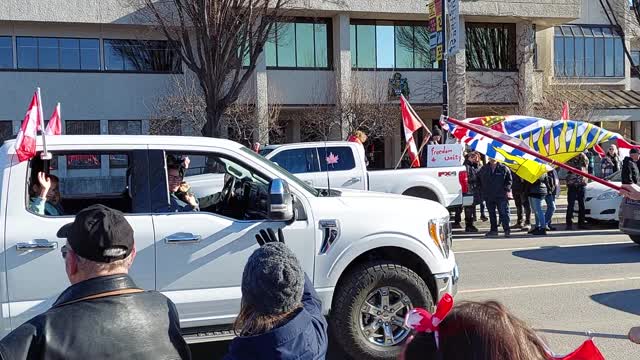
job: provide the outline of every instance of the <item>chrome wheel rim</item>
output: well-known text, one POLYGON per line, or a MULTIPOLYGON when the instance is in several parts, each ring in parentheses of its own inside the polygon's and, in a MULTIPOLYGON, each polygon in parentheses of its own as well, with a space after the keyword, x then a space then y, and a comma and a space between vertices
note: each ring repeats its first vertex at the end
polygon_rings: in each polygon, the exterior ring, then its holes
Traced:
POLYGON ((402 291, 393 287, 381 287, 369 293, 364 302, 360 307, 360 329, 364 337, 371 343, 378 346, 388 347, 396 345, 403 342, 411 332, 404 324, 405 315, 413 308, 410 298, 402 291))

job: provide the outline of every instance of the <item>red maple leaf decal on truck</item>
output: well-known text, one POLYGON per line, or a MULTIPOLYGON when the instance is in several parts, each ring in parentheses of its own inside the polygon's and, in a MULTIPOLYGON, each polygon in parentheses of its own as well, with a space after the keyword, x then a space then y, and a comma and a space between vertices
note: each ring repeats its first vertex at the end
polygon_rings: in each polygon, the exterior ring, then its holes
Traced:
POLYGON ((338 164, 339 160, 339 156, 338 155, 334 155, 332 152, 326 157, 327 165, 333 165, 338 164))

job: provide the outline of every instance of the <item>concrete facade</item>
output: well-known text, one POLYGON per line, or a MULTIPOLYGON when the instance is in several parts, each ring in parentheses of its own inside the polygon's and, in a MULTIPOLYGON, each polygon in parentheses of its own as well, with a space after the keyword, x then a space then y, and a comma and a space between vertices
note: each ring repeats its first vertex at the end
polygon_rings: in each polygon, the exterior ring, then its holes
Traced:
MULTIPOLYGON (((465 23, 503 23, 514 24, 518 41, 515 47, 518 63, 515 71, 467 71, 465 49, 449 59, 450 111, 453 116, 463 118, 468 115, 490 114, 497 111, 529 113, 533 102, 539 97, 542 81, 571 84, 577 79, 555 79, 553 75, 553 26, 570 23, 595 25, 608 23, 596 0, 489 0, 467 1, 461 0, 461 43, 464 44, 465 23), (537 52, 537 65, 529 54, 535 45, 537 52)), ((255 104, 257 113, 255 142, 268 143, 268 116, 270 104, 279 104, 289 118, 311 106, 337 106, 347 100, 354 86, 362 87, 371 98, 385 98, 387 85, 395 70, 357 70, 352 68, 350 26, 354 20, 427 21, 424 1, 368 0, 295 0, 291 7, 293 16, 330 19, 332 66, 327 70, 276 69, 267 67, 265 56, 261 57, 252 81, 245 90, 246 98, 255 104)), ((13 121, 14 128, 18 127, 35 86, 41 86, 46 117, 56 102, 62 102, 63 120, 100 120, 107 124, 111 120, 142 120, 148 130, 155 102, 167 93, 173 77, 187 75, 95 72, 56 72, 19 70, 15 68, 0 71, 0 121, 13 121)), ((5 0, 0 3, 0 36, 13 36, 14 68, 16 63, 15 37, 26 36, 97 38, 103 45, 104 39, 162 39, 161 35, 143 24, 142 10, 125 6, 126 0, 5 0)), ((411 93, 410 100, 427 123, 438 118, 440 112, 442 75, 440 70, 398 70, 408 82, 411 93)), ((579 79, 580 84, 623 89, 632 89, 628 61, 624 78, 603 78, 579 79)), ((384 139, 384 162, 387 167, 394 165, 400 155, 401 140, 399 128, 397 134, 384 139)), ((293 119, 286 125, 286 141, 299 141, 302 137, 300 124, 293 119)), ((346 137, 346 127, 332 135, 337 139, 346 137)))

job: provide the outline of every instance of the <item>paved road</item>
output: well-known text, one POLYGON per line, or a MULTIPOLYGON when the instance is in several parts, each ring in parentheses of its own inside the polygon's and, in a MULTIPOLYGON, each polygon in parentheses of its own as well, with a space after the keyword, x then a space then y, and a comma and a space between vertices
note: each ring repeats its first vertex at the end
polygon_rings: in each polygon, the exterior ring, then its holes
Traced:
MULTIPOLYGON (((585 332, 591 331, 597 344, 608 360, 640 359, 640 345, 634 345, 625 339, 629 328, 640 323, 640 247, 632 243, 615 229, 601 229, 585 231, 558 231, 546 237, 534 238, 515 233, 513 238, 484 239, 480 236, 471 238, 462 233, 455 234, 454 247, 461 272, 461 281, 457 300, 498 300, 504 303, 518 316, 530 323, 557 353, 568 353, 585 340, 585 332)), ((197 345, 192 347, 196 359, 219 359, 226 351, 228 343, 219 343, 214 345, 197 345)), ((340 355, 334 355, 330 359, 345 359, 340 355)))

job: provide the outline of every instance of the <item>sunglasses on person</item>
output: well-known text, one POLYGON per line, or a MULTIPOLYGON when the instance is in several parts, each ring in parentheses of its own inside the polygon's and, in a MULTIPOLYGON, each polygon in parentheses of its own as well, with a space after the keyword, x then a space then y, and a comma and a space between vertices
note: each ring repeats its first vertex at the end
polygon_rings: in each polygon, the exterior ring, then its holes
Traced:
POLYGON ((67 245, 63 245, 65 246, 62 246, 60 250, 61 250, 61 252, 63 259, 66 259, 66 257, 70 249, 69 248, 67 245))

